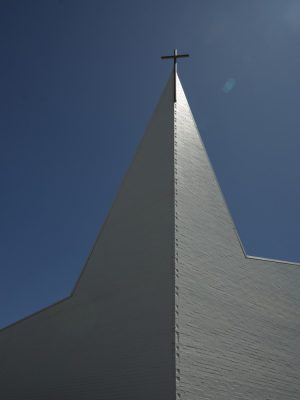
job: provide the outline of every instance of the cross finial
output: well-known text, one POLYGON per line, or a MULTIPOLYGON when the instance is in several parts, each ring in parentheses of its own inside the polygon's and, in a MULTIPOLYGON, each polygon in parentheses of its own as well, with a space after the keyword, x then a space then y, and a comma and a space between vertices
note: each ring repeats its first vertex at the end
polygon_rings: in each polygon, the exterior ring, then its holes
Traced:
POLYGON ((173 71, 174 79, 174 104, 176 101, 176 82, 177 64, 177 58, 182 58, 189 57, 189 54, 179 54, 177 53, 177 49, 174 49, 174 51, 173 55, 166 56, 162 56, 161 59, 173 59, 174 61, 174 67, 173 71))

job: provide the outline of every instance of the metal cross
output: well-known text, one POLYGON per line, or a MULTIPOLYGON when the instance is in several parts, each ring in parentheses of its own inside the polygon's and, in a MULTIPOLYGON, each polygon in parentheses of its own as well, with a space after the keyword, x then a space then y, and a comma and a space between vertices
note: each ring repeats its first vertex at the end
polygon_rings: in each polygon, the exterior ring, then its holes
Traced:
POLYGON ((182 58, 189 57, 189 54, 177 54, 177 49, 174 49, 174 54, 172 55, 166 56, 162 56, 161 59, 173 59, 174 61, 174 69, 173 73, 174 77, 174 104, 176 101, 176 83, 177 65, 177 58, 182 58))

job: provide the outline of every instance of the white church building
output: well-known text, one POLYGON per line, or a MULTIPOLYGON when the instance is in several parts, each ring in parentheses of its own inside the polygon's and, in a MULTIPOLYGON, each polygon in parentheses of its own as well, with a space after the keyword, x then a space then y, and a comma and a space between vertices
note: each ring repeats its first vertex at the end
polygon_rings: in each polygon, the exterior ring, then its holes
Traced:
POLYGON ((175 68, 165 88, 104 224, 73 291, 69 297, 0 331, 0 400, 259 400, 300 400, 300 265, 282 261, 262 259, 248 256, 244 250, 212 169, 175 68))

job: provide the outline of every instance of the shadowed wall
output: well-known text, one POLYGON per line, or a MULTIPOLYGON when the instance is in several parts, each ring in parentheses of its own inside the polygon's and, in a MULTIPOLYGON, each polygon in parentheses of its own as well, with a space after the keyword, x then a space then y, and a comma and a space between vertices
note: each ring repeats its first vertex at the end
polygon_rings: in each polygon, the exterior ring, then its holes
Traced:
POLYGON ((120 399, 172 400, 175 395, 175 381, 173 344, 173 293, 174 217, 173 194, 173 80, 170 78, 141 144, 88 260, 85 268, 72 296, 64 301, 0 331, 0 399, 39 400, 61 399, 104 400, 120 399))

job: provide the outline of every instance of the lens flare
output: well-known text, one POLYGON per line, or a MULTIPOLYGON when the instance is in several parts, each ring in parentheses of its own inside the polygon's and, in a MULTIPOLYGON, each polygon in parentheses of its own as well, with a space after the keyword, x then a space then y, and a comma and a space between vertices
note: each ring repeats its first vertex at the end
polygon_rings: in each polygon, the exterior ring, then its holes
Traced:
POLYGON ((236 84, 236 82, 234 78, 229 78, 231 79, 228 79, 225 83, 223 87, 223 91, 226 95, 227 94, 232 91, 236 84))

